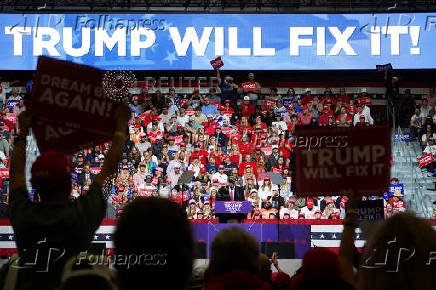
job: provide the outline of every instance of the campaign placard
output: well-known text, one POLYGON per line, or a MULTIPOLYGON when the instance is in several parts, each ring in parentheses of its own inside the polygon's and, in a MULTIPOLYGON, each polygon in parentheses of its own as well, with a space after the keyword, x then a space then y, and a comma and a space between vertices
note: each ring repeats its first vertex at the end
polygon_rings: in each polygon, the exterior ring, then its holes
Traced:
POLYGON ((427 154, 417 158, 418 160, 418 164, 420 168, 424 167, 434 162, 434 158, 432 153, 431 152, 427 154))
POLYGON ((37 128, 35 132, 37 143, 41 151, 51 149, 66 153, 71 148, 77 150, 107 141, 112 135, 115 129, 116 121, 114 117, 114 112, 122 103, 105 96, 102 84, 104 71, 91 67, 42 56, 38 60, 37 71, 35 75, 31 101, 31 106, 37 128))
POLYGON ((296 165, 295 176, 296 194, 300 196, 316 196, 329 194, 334 195, 348 195, 352 193, 359 195, 382 195, 388 191, 390 176, 391 137, 389 125, 360 128, 297 128, 295 150, 296 165))
POLYGON ((392 196, 396 193, 401 193, 399 194, 404 195, 404 188, 403 184, 390 184, 389 189, 389 191, 388 198, 392 196))
POLYGON ((10 177, 9 174, 9 169, 7 168, 4 168, 0 169, 0 179, 8 179, 10 177))
POLYGON ((383 200, 378 199, 380 200, 371 200, 361 201, 359 205, 358 210, 359 220, 364 220, 373 221, 380 220, 384 219, 384 205, 383 200))
POLYGON ((410 142, 410 133, 408 132, 404 132, 400 134, 399 133, 395 133, 394 136, 394 142, 410 142))
POLYGON ((210 61, 211 64, 214 69, 218 69, 222 67, 224 64, 221 58, 221 56, 218 57, 210 61))
POLYGON ((229 213, 233 214, 244 213, 251 213, 252 209, 252 203, 249 201, 215 201, 215 213, 219 213, 217 214, 224 213, 229 213))
POLYGON ((102 168, 100 167, 92 167, 94 168, 90 168, 90 171, 91 173, 96 175, 99 174, 102 168))
POLYGON ((251 90, 256 90, 257 88, 256 83, 254 82, 246 82, 241 84, 244 90, 244 92, 253 91, 251 90))

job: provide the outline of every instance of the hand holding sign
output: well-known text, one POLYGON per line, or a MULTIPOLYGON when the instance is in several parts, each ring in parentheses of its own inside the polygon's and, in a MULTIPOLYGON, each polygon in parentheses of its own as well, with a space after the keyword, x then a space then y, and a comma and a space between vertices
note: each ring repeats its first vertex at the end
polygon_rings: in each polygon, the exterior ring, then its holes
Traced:
POLYGON ((87 66, 41 56, 38 61, 38 69, 35 75, 35 82, 32 93, 31 105, 34 118, 33 127, 38 146, 41 152, 51 149, 66 154, 71 153, 84 148, 103 143, 108 141, 116 129, 124 131, 120 124, 124 125, 130 116, 125 112, 116 112, 123 103, 107 96, 103 87, 104 71, 87 66))
POLYGON ((18 117, 18 121, 20 130, 20 134, 23 136, 27 136, 28 132, 32 125, 32 117, 30 112, 28 108, 27 110, 22 112, 18 117))
POLYGON ((211 64, 215 71, 216 70, 217 70, 223 66, 224 64, 220 56, 216 58, 215 59, 210 61, 211 64))

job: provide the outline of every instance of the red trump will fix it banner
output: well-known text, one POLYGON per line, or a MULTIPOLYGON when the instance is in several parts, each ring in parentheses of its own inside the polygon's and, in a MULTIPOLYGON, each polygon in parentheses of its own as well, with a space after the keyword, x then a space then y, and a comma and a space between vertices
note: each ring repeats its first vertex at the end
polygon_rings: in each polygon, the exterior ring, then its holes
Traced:
POLYGON ((296 194, 300 196, 335 195, 348 195, 352 193, 359 195, 381 195, 388 191, 390 180, 391 135, 389 125, 360 128, 305 128, 296 130, 295 156, 296 160, 295 171, 296 194))

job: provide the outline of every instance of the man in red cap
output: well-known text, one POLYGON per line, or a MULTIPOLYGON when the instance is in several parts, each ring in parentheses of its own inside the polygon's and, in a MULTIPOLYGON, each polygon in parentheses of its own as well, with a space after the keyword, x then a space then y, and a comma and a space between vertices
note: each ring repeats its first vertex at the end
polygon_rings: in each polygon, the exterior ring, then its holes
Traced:
POLYGON ((306 206, 302 208, 300 212, 304 214, 306 219, 313 219, 315 218, 315 214, 317 210, 319 210, 320 209, 316 206, 314 206, 314 201, 312 198, 308 198, 307 200, 307 204, 306 206))
POLYGON ((199 90, 199 88, 195 88, 193 89, 193 93, 191 96, 182 106, 186 108, 191 107, 195 109, 196 108, 205 102, 202 95, 200 95, 199 90))
POLYGON ((304 110, 298 114, 297 123, 298 125, 305 126, 309 125, 311 123, 312 119, 314 116, 311 111, 308 105, 303 105, 302 109, 304 110))
POLYGON ((72 189, 72 182, 71 178, 72 166, 70 159, 60 153, 53 151, 42 152, 33 164, 31 172, 31 185, 40 199, 40 203, 32 203, 29 199, 29 193, 27 189, 25 172, 26 162, 26 140, 31 124, 31 117, 27 111, 19 115, 20 133, 16 139, 11 161, 10 202, 10 221, 14 231, 19 256, 18 265, 19 266, 16 289, 54 289, 58 287, 65 262, 73 256, 88 249, 96 231, 105 215, 107 202, 102 190, 105 180, 116 172, 117 166, 127 135, 127 123, 130 117, 130 109, 126 106, 122 106, 116 112, 117 125, 112 140, 112 145, 102 170, 94 179, 87 194, 70 203, 69 199, 72 189))
POLYGON ((323 112, 319 118, 318 119, 318 125, 322 127, 328 126, 328 120, 330 115, 331 117, 330 110, 330 109, 328 105, 324 105, 323 108, 323 112))
POLYGON ((218 115, 218 111, 216 106, 215 105, 210 103, 210 100, 207 96, 202 103, 202 108, 201 106, 202 112, 207 118, 210 115, 214 116, 214 117, 218 115))

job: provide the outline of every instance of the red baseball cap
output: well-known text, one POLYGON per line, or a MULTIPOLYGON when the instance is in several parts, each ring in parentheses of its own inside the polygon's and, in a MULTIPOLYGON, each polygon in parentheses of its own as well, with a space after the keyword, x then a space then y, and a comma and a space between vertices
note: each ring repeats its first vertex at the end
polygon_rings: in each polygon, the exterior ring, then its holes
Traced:
POLYGON ((270 180, 270 178, 271 177, 267 176, 263 179, 266 180, 270 180))
POLYGON ((305 104, 302 108, 303 110, 308 109, 308 106, 306 105, 305 104))
POLYGON ((169 141, 174 140, 175 140, 174 136, 169 136, 168 139, 169 141))
POLYGON ((230 158, 230 155, 226 154, 224 154, 223 157, 225 159, 230 158))
POLYGON ((183 128, 183 125, 179 124, 178 123, 177 128, 183 128))
POLYGON ((152 121, 159 121, 162 119, 160 117, 156 116, 155 115, 152 119, 152 121))
POLYGON ((207 171, 205 167, 203 167, 200 169, 200 173, 206 173, 207 171))
POLYGON ((313 199, 309 198, 307 201, 307 208, 313 208, 313 199))
POLYGON ((230 103, 230 100, 226 100, 223 102, 227 103, 230 103))
POLYGON ((139 124, 135 124, 134 127, 136 129, 140 129, 141 127, 139 124))
MULTIPOLYGON (((146 166, 146 163, 144 162, 140 162, 140 166, 146 166)), ((123 167, 124 167, 124 166, 123 165, 123 167)))
POLYGON ((323 108, 324 110, 328 110, 330 108, 326 105, 324 105, 323 108))
POLYGON ((220 165, 219 168, 220 169, 225 169, 225 166, 224 165, 220 165))
POLYGON ((118 191, 124 191, 124 187, 123 186, 119 186, 118 189, 118 191))
POLYGON ((214 183, 219 183, 219 180, 218 179, 214 179, 213 182, 214 183))
POLYGON ((199 92, 199 88, 194 88, 193 90, 194 94, 195 92, 199 92))
POLYGON ((365 117, 366 116, 362 115, 358 118, 361 119, 365 119, 365 117))
POLYGON ((73 167, 70 159, 69 159, 64 155, 58 152, 50 150, 41 154, 35 161, 32 166, 31 173, 32 176, 31 179, 32 186, 36 189, 48 189, 64 184, 71 181, 71 174, 73 167))
POLYGON ((183 141, 182 143, 181 141, 180 146, 186 147, 186 145, 183 141))

